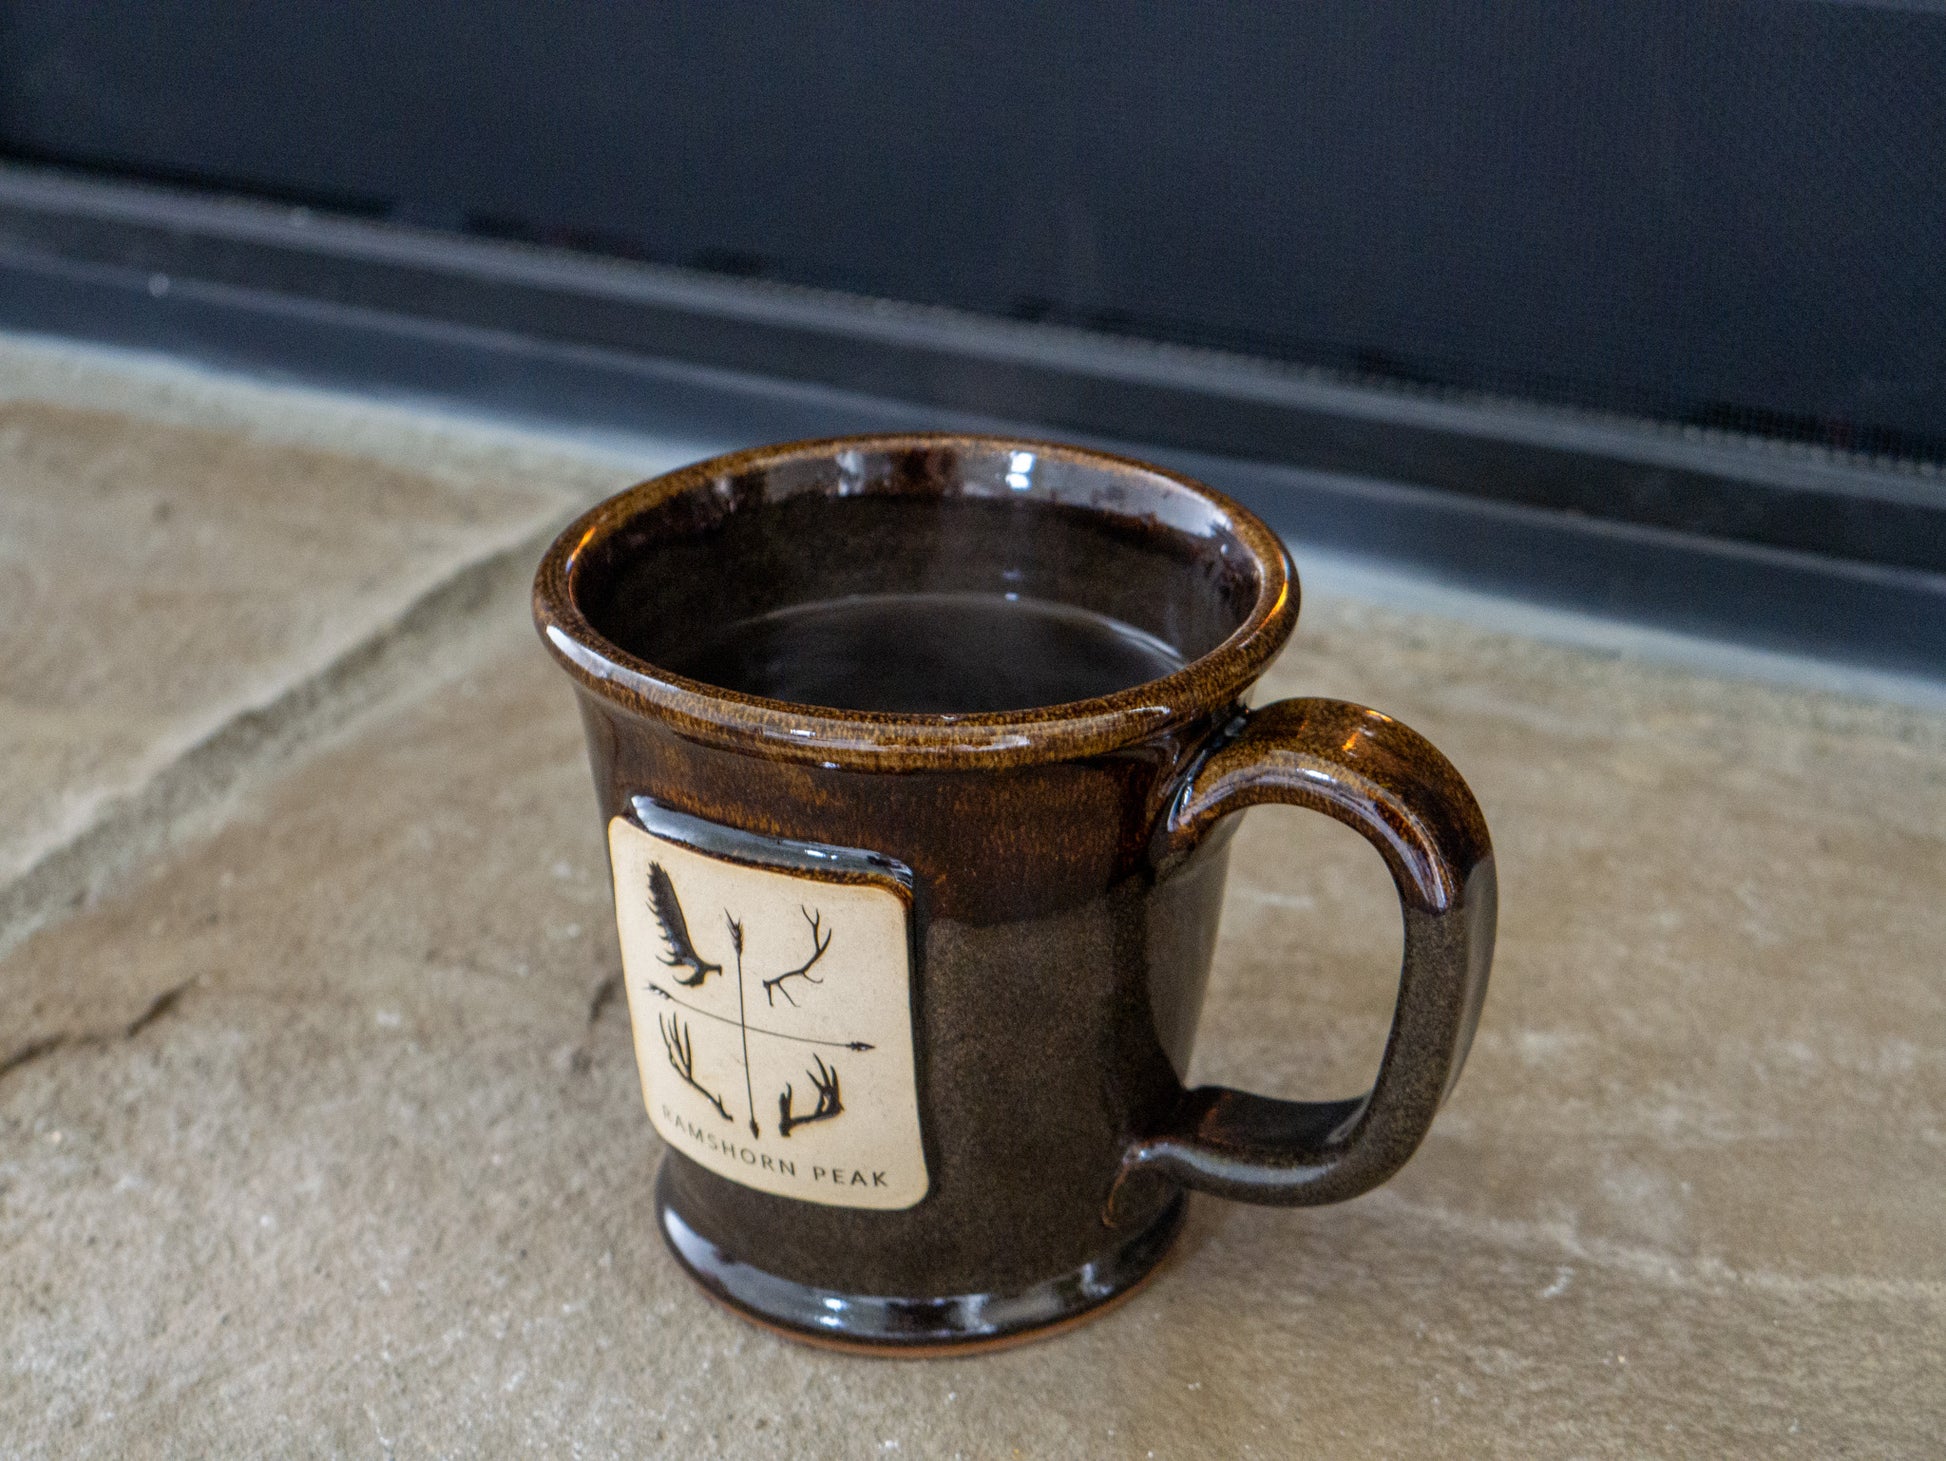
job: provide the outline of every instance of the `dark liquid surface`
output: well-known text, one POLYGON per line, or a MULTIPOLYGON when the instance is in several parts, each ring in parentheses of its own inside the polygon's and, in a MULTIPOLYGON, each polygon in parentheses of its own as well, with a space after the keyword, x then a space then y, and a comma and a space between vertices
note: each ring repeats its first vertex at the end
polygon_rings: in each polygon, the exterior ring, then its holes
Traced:
POLYGON ((1185 660, 1166 642, 1107 615, 1037 599, 977 593, 911 593, 848 597, 794 606, 740 622, 669 668, 693 679, 742 693, 832 708, 909 714, 982 713, 1034 708, 1111 694, 1173 673, 1185 660))

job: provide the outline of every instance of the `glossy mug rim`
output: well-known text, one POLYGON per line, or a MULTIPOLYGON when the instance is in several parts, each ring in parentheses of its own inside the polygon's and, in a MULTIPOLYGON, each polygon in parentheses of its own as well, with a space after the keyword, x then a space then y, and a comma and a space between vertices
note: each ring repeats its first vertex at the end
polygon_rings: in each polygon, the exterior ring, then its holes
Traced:
MULTIPOLYGON (((756 448, 710 458, 642 482, 586 510, 556 538, 543 559, 534 582, 533 619, 557 661, 586 689, 643 716, 663 720, 694 739, 794 761, 864 770, 1021 765, 1102 754, 1139 743, 1239 698, 1283 648, 1296 624, 1300 594, 1295 568, 1281 540, 1257 515, 1194 478, 1115 454, 1023 437, 953 433, 896 433, 824 438, 756 448), (1143 484, 1194 503, 1214 531, 1227 532, 1247 553, 1257 573, 1257 594, 1244 621, 1217 645, 1167 676, 1100 697, 1010 712, 930 715, 842 710, 752 696, 684 677, 627 652, 594 629, 575 600, 575 577, 585 556, 670 499, 711 488, 710 484, 799 463, 839 459, 843 453, 949 450, 956 447, 987 453, 1027 453, 1143 484)), ((1069 503, 1106 516, 1129 516, 1095 501, 1069 503)))

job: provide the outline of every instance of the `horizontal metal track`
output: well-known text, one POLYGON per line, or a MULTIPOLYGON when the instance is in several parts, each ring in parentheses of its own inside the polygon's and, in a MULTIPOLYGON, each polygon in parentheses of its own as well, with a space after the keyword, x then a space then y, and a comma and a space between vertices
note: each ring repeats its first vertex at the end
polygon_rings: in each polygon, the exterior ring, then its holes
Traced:
POLYGON ((1427 569, 1452 582, 1541 602, 1880 668, 1946 676, 1946 477, 1818 452, 1493 402, 1453 401, 1332 380, 1249 359, 447 235, 23 168, 0 167, 0 323, 551 423, 728 443, 851 430, 984 425, 1109 444, 1189 468, 1247 501, 1297 540, 1427 569))

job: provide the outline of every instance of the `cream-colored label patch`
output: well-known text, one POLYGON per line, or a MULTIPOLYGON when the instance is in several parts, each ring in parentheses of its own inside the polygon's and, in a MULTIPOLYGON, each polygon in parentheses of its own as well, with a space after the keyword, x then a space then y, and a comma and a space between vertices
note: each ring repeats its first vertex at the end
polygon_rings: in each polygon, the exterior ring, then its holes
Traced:
MULTIPOLYGON (((811 848, 808 857, 740 833, 707 830, 734 845, 734 856, 707 851, 617 816, 608 828, 627 995, 644 1097, 651 1120, 665 1141, 714 1173, 767 1192, 829 1205, 885 1209, 909 1208, 927 1192, 928 1178, 921 1140, 912 1032, 909 899, 896 881, 845 870, 842 850, 811 848)), ((664 814, 664 822, 704 828, 690 819, 664 814)))

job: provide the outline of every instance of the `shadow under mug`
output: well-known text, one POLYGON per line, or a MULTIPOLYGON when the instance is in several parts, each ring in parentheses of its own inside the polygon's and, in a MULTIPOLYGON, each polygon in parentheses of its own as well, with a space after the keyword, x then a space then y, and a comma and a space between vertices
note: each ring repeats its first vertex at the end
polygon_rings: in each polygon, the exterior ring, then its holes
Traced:
POLYGON ((562 533, 538 569, 533 611, 545 642, 575 682, 611 855, 627 996, 646 1106, 667 1147, 654 1197, 661 1230, 680 1263, 711 1296, 791 1336, 848 1347, 911 1352, 1005 1342, 1080 1318, 1132 1290, 1164 1256, 1180 1224, 1185 1189, 1285 1206, 1342 1201, 1383 1182, 1412 1155, 1461 1069, 1486 989, 1497 898, 1488 829, 1461 776, 1425 739, 1384 714, 1335 700, 1289 700, 1250 710, 1245 697, 1294 628, 1298 588, 1285 548, 1259 519, 1195 481, 1123 458, 1035 441, 916 434, 792 443, 706 461, 645 483, 593 508, 562 533), (1357 829, 1387 862, 1403 908, 1404 958, 1393 1024, 1372 1089, 1351 1100, 1300 1103, 1184 1082, 1218 924, 1233 813, 1267 802, 1313 808, 1357 829), (705 683, 672 670, 729 627, 800 606, 916 594, 1023 599, 1102 615, 1174 650, 1179 669, 1070 703, 977 713, 895 713, 793 703, 705 683))

